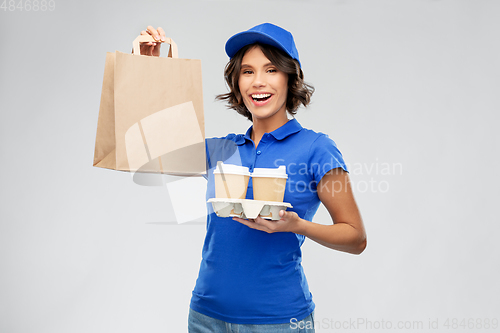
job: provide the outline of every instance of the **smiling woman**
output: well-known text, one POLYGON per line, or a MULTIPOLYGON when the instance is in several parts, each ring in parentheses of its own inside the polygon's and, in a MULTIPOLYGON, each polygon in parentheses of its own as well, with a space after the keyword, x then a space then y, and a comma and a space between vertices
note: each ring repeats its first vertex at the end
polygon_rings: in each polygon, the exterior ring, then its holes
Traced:
MULTIPOLYGON (((245 53, 242 60, 241 71, 239 78, 238 83, 244 104, 251 115, 254 125, 262 121, 267 126, 274 127, 288 120, 286 113, 287 86, 288 76, 287 74, 276 69, 276 66, 272 64, 259 47, 254 46, 245 53)), ((259 143, 253 138, 256 145, 259 143)))
POLYGON ((294 59, 281 50, 268 44, 256 42, 245 46, 236 52, 226 66, 224 76, 230 91, 225 94, 218 95, 216 99, 228 101, 228 106, 252 121, 252 114, 247 108, 242 97, 239 86, 240 82, 240 77, 243 73, 242 68, 244 63, 243 58, 250 49, 258 48, 263 54, 267 61, 274 69, 287 75, 287 89, 286 108, 290 115, 294 115, 300 105, 307 106, 315 89, 312 86, 304 82, 304 75, 300 66, 298 59, 294 59))
MULTIPOLYGON (((303 270, 301 247, 306 237, 328 248, 355 254, 362 253, 366 245, 366 235, 361 217, 353 196, 346 165, 335 143, 327 135, 303 128, 293 117, 300 105, 307 106, 314 89, 305 82, 292 34, 272 24, 265 23, 231 37, 226 44, 226 52, 230 58, 225 70, 225 78, 230 91, 216 98, 227 101, 228 106, 252 121, 252 125, 245 134, 229 134, 225 137, 206 139, 208 173, 207 198, 215 197, 214 172, 218 161, 247 168, 251 173, 256 168, 286 168, 288 176, 283 200, 294 207, 287 211, 280 211, 279 220, 269 221, 259 216, 253 219, 218 217, 208 205, 207 230, 198 279, 192 294, 188 324, 189 333, 221 332, 314 332, 314 302, 303 270), (332 219, 332 224, 326 225, 311 222, 321 202, 325 205, 332 219)), ((160 43, 146 43, 141 49, 142 54, 159 55, 160 43)), ((149 27, 144 33, 150 34, 159 42, 165 37, 163 30, 149 27)), ((253 184, 250 178, 245 199, 253 199, 253 184)))

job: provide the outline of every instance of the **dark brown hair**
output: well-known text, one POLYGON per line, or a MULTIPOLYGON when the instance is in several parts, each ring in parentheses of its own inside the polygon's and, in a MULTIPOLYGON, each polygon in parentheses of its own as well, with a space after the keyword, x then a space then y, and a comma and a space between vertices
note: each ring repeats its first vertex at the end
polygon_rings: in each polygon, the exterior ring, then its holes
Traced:
POLYGON ((314 91, 313 86, 304 82, 304 75, 297 60, 293 59, 284 52, 270 45, 255 43, 246 46, 239 50, 231 60, 227 64, 225 68, 224 75, 225 80, 230 92, 216 96, 216 100, 227 100, 227 107, 235 110, 240 114, 252 121, 252 116, 244 104, 238 83, 241 70, 241 64, 243 57, 248 50, 254 47, 259 47, 265 55, 278 70, 288 74, 288 88, 286 106, 287 111, 292 115, 295 115, 300 104, 307 106, 310 102, 311 97, 314 91))

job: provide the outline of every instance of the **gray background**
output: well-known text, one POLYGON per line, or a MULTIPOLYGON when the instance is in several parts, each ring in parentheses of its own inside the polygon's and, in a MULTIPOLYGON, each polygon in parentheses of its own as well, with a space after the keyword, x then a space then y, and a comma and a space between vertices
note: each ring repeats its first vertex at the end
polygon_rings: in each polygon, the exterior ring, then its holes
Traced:
MULTIPOLYGON (((329 134, 335 140, 351 168, 351 176, 368 235, 368 247, 360 257, 336 252, 306 239, 303 249, 305 270, 316 305, 317 332, 331 332, 334 325, 345 325, 340 331, 386 331, 388 321, 393 329, 402 323, 406 331, 428 331, 429 319, 443 331, 447 320, 474 320, 470 329, 457 326, 457 331, 477 331, 477 322, 499 318, 498 221, 495 205, 499 199, 497 114, 499 110, 500 1, 375 0, 299 1, 56 1, 55 11, 0 11, 0 146, 2 163, 0 177, 0 332, 185 332, 189 302, 197 275, 205 230, 204 224, 176 224, 167 188, 137 185, 129 174, 91 167, 106 51, 130 52, 132 39, 148 25, 161 26, 179 45, 180 57, 202 59, 207 137, 244 132, 252 124, 213 99, 216 94, 226 92, 222 71, 227 59, 222 46, 230 35, 267 21, 283 26, 294 34, 307 80, 317 88, 311 106, 296 116, 303 126, 329 134), (373 328, 362 325, 362 320, 371 321, 373 328)), ((321 207, 314 222, 330 223, 328 213, 321 207)))

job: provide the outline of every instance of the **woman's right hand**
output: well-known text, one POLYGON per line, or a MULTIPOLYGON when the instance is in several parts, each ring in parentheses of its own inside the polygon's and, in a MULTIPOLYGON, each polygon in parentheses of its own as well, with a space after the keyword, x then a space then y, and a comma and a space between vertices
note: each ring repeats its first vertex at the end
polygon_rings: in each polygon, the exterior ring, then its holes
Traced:
POLYGON ((148 26, 146 30, 141 31, 141 35, 149 35, 153 37, 157 42, 151 42, 141 43, 140 47, 140 51, 141 55, 154 56, 160 56, 160 49, 161 45, 166 39, 164 30, 160 26, 156 29, 152 26, 148 26))

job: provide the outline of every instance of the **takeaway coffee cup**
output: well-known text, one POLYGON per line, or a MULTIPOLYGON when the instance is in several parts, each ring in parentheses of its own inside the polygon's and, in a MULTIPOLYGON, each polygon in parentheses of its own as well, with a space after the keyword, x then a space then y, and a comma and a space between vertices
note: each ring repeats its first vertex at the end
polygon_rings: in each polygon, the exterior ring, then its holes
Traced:
POLYGON ((216 198, 245 199, 250 175, 249 169, 246 167, 229 164, 225 164, 219 161, 215 170, 214 171, 215 186, 216 198))
POLYGON ((271 201, 278 202, 283 202, 287 178, 286 169, 284 165, 277 168, 255 168, 252 174, 253 192, 255 200, 271 201))

